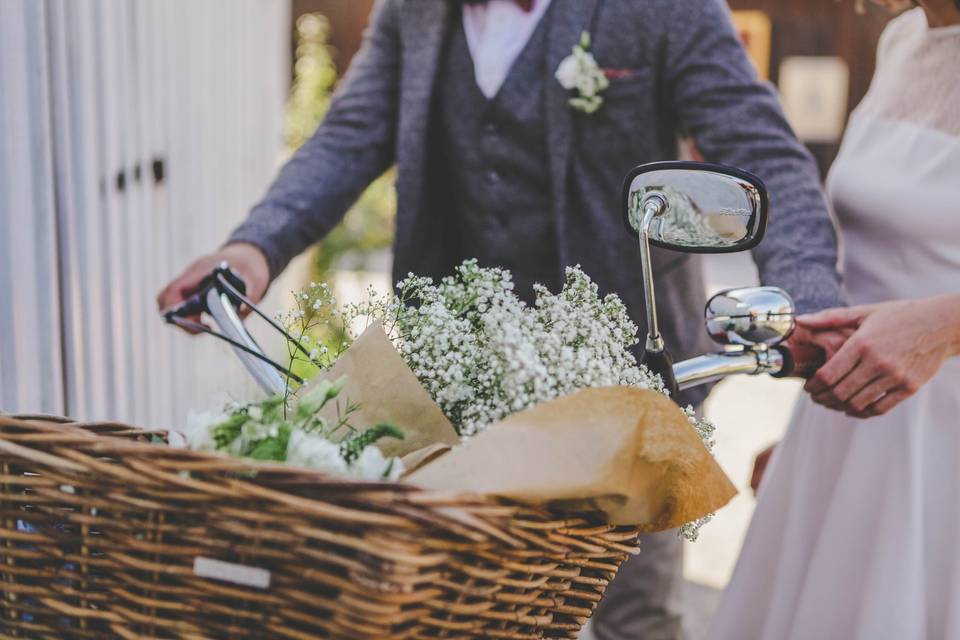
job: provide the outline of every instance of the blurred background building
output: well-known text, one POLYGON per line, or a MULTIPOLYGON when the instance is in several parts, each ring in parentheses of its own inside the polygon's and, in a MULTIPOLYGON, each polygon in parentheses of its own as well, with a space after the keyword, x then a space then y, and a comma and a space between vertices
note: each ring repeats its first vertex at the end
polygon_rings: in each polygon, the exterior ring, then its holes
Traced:
MULTIPOLYGON (((209 408, 225 395, 241 399, 257 392, 227 349, 211 339, 191 339, 161 323, 153 301, 158 289, 193 258, 217 246, 261 194, 284 157, 308 137, 327 108, 331 91, 357 49, 374 0, 0 0, 0 411, 43 411, 89 419, 108 418, 161 427, 183 420, 189 408, 209 408)), ((760 74, 778 86, 790 121, 827 173, 848 115, 870 86, 877 38, 890 16, 876 9, 857 16, 851 0, 730 0, 737 24, 760 74)), ((741 379, 722 383, 706 406, 719 428, 717 457, 743 492, 705 531, 687 555, 691 636, 695 639, 731 569, 754 504, 746 486, 754 452, 783 434, 799 385, 788 381, 741 379)), ((386 289, 394 203, 391 173, 381 177, 318 251, 294 264, 268 296, 267 308, 285 308, 288 292, 309 277, 331 280, 346 299, 368 284, 386 289)), ((757 276, 747 256, 720 256, 707 261, 706 276, 711 289, 747 284, 757 276)))

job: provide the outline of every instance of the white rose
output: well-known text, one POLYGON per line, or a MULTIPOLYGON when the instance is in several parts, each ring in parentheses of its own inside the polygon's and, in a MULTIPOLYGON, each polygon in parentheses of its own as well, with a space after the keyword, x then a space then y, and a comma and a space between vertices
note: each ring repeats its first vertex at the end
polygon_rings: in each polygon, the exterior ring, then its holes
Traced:
POLYGON ((199 411, 191 410, 186 419, 184 429, 180 431, 188 448, 203 451, 216 451, 216 444, 213 437, 213 427, 223 422, 229 418, 229 414, 213 411, 199 411))
POLYGON ((571 90, 575 88, 579 75, 579 63, 575 55, 570 55, 562 61, 555 74, 555 77, 564 89, 571 90))
POLYGON ((321 436, 300 431, 294 431, 291 435, 288 443, 287 456, 287 463, 296 466, 306 467, 334 475, 347 475, 347 465, 340 453, 340 447, 321 436))
POLYGON ((377 447, 368 445, 360 454, 352 465, 350 470, 353 477, 363 480, 380 480, 384 479, 395 480, 403 473, 403 463, 398 459, 387 459, 377 447))

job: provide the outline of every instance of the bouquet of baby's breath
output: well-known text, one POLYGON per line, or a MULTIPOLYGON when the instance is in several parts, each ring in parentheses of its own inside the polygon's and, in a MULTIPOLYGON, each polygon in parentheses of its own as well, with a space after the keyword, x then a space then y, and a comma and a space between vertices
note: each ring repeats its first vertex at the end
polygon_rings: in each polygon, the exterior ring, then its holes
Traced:
MULTIPOLYGON (((567 268, 564 286, 556 294, 537 284, 535 305, 528 306, 515 295, 510 272, 499 268, 480 268, 474 259, 459 265, 454 274, 435 284, 429 279, 411 275, 396 284, 397 295, 379 296, 372 292, 366 302, 348 307, 345 317, 376 319, 383 324, 411 369, 461 434, 467 437, 511 414, 584 388, 625 385, 666 392, 660 378, 638 363, 630 350, 638 343, 637 330, 618 295, 599 296, 597 285, 578 267, 567 268)), ((688 415, 709 447, 713 428, 708 422, 696 419, 688 408, 688 415)))

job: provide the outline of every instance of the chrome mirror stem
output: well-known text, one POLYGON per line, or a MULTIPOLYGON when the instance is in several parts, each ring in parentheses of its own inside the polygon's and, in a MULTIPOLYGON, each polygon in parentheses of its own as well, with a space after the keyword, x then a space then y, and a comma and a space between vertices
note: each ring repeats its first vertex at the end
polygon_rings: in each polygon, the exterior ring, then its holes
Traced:
POLYGON ((642 203, 643 211, 643 216, 638 235, 639 239, 645 299, 645 306, 647 325, 646 352, 662 352, 665 347, 659 328, 653 274, 649 233, 652 222, 667 210, 667 202, 663 196, 656 194, 647 197, 642 203))

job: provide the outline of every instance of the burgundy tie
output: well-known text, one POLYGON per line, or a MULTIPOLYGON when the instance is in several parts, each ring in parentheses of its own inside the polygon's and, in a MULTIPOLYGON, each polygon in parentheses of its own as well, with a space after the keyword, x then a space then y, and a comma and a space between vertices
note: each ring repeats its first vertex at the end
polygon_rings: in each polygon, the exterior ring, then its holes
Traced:
MULTIPOLYGON (((535 0, 513 0, 523 11, 528 12, 532 10, 535 0)), ((462 4, 472 5, 481 4, 487 4, 490 0, 454 0, 462 4)))

